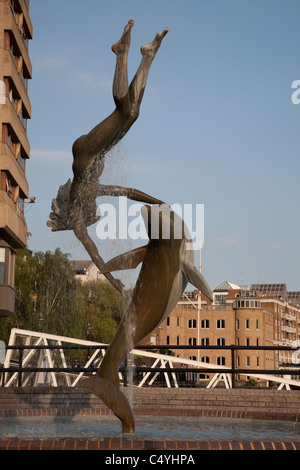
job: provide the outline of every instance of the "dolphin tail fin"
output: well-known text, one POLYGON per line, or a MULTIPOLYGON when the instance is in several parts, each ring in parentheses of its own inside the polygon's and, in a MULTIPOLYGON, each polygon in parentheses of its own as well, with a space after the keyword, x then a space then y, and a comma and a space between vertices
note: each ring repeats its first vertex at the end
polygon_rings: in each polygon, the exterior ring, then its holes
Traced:
POLYGON ((127 252, 120 255, 112 259, 105 264, 101 269, 101 273, 105 274, 104 273, 116 271, 130 269, 134 269, 144 260, 147 249, 147 247, 145 246, 127 252))
POLYGON ((190 263, 186 262, 184 264, 184 272, 187 278, 188 282, 189 282, 196 287, 205 295, 212 301, 213 301, 213 295, 211 290, 207 282, 203 276, 197 269, 195 266, 190 263))
POLYGON ((134 433, 135 426, 133 414, 129 402, 125 396, 113 382, 104 378, 95 375, 94 377, 83 380, 78 384, 76 388, 86 390, 91 392, 104 402, 105 405, 112 410, 115 415, 119 418, 122 424, 122 433, 134 433))

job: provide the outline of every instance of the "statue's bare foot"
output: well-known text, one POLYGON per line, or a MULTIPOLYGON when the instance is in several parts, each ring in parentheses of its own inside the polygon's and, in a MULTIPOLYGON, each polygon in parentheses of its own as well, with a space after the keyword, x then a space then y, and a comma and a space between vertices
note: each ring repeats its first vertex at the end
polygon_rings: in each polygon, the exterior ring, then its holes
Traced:
POLYGON ((130 42, 131 36, 131 30, 134 24, 134 20, 130 19, 125 27, 122 35, 119 41, 115 43, 112 47, 112 51, 116 54, 127 52, 129 51, 130 42))
POLYGON ((170 28, 165 28, 164 30, 158 33, 157 34, 154 39, 152 43, 145 45, 142 46, 140 50, 143 56, 146 55, 152 56, 154 57, 160 46, 163 39, 168 32, 170 28))

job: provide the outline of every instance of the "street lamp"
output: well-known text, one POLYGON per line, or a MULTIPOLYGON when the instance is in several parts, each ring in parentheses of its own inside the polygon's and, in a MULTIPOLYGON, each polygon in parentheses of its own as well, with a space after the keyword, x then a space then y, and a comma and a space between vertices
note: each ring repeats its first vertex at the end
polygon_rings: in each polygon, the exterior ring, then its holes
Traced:
POLYGON ((42 313, 41 312, 38 320, 38 328, 40 332, 43 332, 44 324, 44 317, 42 313))
MULTIPOLYGON (((86 331, 86 337, 88 341, 90 341, 92 328, 90 324, 91 323, 88 323, 86 331)), ((88 356, 90 356, 90 351, 88 348, 88 356)))
POLYGON ((90 323, 88 323, 86 333, 87 340, 90 340, 92 327, 91 327, 90 323))

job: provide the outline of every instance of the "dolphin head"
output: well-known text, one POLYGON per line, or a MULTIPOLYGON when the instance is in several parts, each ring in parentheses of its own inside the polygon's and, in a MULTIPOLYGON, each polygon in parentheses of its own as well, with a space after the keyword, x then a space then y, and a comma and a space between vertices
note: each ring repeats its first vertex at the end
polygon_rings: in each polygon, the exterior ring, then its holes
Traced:
POLYGON ((141 208, 141 212, 149 238, 152 242, 156 240, 160 243, 164 243, 172 248, 175 258, 177 251, 179 263, 177 273, 173 273, 178 281, 178 289, 175 294, 176 302, 189 282, 200 290, 212 301, 213 295, 206 281, 200 272, 194 267, 194 251, 190 249, 191 237, 186 225, 178 214, 176 214, 172 208, 166 204, 150 206, 145 205, 141 208))
POLYGON ((141 207, 141 212, 148 235, 150 240, 171 241, 178 240, 181 242, 189 237, 189 233, 187 228, 180 216, 169 206, 166 204, 156 204, 151 206, 145 205, 141 207))

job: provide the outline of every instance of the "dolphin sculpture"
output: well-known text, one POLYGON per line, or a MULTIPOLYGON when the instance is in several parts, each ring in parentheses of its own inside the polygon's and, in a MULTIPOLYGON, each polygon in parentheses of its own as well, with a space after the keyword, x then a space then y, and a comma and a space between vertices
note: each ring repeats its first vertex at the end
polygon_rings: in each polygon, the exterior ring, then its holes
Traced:
POLYGON ((173 310, 185 289, 188 282, 192 284, 212 300, 212 293, 205 279, 194 265, 194 251, 189 249, 189 232, 181 219, 167 204, 151 206, 144 205, 141 210, 142 215, 149 238, 148 244, 118 256, 107 262, 103 268, 102 272, 109 272, 136 268, 141 262, 142 265, 126 312, 121 322, 114 338, 107 350, 96 376, 86 379, 79 384, 78 388, 88 390, 100 398, 114 413, 122 421, 122 431, 128 433, 134 433, 134 417, 128 401, 120 389, 119 378, 118 374, 120 365, 132 348, 159 325, 173 310), (166 236, 166 229, 170 228, 169 236, 166 236))

